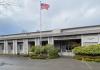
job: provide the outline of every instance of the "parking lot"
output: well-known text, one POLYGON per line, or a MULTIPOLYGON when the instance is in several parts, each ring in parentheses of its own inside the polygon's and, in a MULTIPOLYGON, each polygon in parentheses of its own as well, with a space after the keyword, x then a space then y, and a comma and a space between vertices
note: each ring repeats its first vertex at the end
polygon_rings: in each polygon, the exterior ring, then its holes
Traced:
POLYGON ((19 56, 21 57, 17 56, 5 56, 1 55, 0 58, 0 70, 100 70, 100 63, 90 62, 83 62, 76 60, 73 59, 68 57, 62 57, 57 59, 53 59, 41 60, 31 59, 27 57, 23 57, 19 56))

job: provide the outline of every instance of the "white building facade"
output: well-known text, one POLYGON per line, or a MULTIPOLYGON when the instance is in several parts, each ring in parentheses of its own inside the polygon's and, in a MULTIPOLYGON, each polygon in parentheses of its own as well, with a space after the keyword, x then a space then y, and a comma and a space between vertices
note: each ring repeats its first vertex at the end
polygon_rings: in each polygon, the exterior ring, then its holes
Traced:
MULTIPOLYGON (((100 44, 100 25, 96 25, 94 26, 78 27, 74 28, 62 29, 58 30, 42 31, 42 45, 50 44, 53 45, 58 48, 61 49, 62 52, 68 52, 70 49, 70 51, 74 48, 70 46, 73 44, 71 43, 75 43, 75 42, 81 45, 81 46, 88 45, 96 44, 100 44)), ((40 32, 31 32, 29 33, 22 33, 18 34, 4 35, 0 36, 0 54, 27 54, 29 53, 29 49, 33 46, 37 46, 40 45, 40 32)))

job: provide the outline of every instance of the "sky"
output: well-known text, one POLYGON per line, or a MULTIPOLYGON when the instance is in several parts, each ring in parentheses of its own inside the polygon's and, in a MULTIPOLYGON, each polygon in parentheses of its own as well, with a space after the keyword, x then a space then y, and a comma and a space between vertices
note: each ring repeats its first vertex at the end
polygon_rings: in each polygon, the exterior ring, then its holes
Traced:
MULTIPOLYGON (((42 16, 41 14, 42 19, 41 24, 42 22, 42 29, 40 30, 51 30, 58 29, 69 28, 76 27, 87 26, 96 25, 100 25, 100 0, 41 0, 44 3, 48 3, 50 6, 51 7, 47 10, 42 10, 42 16)), ((19 33, 24 32, 32 32, 39 31, 40 29, 40 0, 4 0, 0 0, 0 35, 11 34, 19 33)))

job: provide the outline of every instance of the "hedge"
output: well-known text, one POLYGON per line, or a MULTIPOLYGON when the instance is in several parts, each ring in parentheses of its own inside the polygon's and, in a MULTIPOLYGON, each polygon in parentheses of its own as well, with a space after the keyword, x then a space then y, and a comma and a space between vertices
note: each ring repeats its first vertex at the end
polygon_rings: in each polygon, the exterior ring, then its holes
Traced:
POLYGON ((72 50, 75 54, 75 57, 74 58, 79 60, 90 61, 100 62, 100 44, 96 44, 98 45, 94 45, 82 46, 77 47, 72 50))
POLYGON ((77 55, 82 55, 95 56, 100 56, 100 45, 98 44, 99 45, 95 45, 83 46, 77 47, 73 49, 73 52, 77 55))

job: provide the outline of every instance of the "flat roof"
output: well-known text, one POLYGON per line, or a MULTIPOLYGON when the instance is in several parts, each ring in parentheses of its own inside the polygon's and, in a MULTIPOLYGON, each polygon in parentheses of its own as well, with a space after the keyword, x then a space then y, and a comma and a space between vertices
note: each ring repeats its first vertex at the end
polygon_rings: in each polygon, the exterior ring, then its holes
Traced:
MULTIPOLYGON (((90 25, 92 26, 87 26, 75 27, 68 28, 60 29, 61 30, 71 30, 84 28, 89 28, 96 27, 100 27, 100 25, 90 25)), ((40 33, 40 31, 36 31, 37 32, 32 32, 20 33, 10 34, 4 35, 0 35, 2 37, 3 36, 7 36, 18 35, 29 34, 40 33)), ((41 31, 43 33, 52 32, 54 30, 48 30, 46 31, 41 31)))

